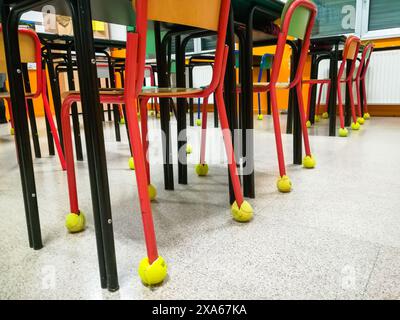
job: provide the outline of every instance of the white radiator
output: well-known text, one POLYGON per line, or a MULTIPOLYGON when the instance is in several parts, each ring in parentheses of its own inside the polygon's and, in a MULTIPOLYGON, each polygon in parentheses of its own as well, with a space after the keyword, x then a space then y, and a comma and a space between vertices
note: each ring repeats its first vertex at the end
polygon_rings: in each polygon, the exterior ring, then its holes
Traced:
MULTIPOLYGON (((392 51, 377 51, 372 54, 370 65, 367 74, 366 87, 367 85, 367 98, 369 104, 385 105, 389 105, 393 104, 398 105, 400 104, 400 50, 394 50, 392 51)), ((319 76, 320 79, 327 78, 329 77, 329 64, 328 60, 325 60, 320 63, 319 76)), ((323 102, 325 101, 326 93, 326 87, 323 91, 323 102)))

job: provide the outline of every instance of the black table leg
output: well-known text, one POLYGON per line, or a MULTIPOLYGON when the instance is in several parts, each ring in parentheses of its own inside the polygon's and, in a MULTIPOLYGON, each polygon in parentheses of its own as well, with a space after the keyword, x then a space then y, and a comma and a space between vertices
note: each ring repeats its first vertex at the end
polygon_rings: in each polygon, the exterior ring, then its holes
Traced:
MULTIPOLYGON (((298 165, 302 165, 302 131, 301 122, 298 103, 298 99, 297 94, 293 91, 293 116, 294 114, 293 123, 293 163, 298 165)), ((296 70, 299 62, 301 49, 301 45, 299 41, 297 43, 297 49, 294 53, 295 59, 294 59, 296 70)))
POLYGON ((219 127, 219 119, 218 115, 217 102, 215 98, 215 95, 213 95, 213 99, 214 113, 214 127, 217 128, 219 127))
POLYGON ((335 44, 334 50, 331 54, 330 66, 330 70, 331 88, 329 98, 329 104, 328 108, 329 118, 329 136, 336 136, 336 112, 337 90, 337 84, 338 80, 337 78, 338 66, 339 44, 335 44))
MULTIPOLYGON (((270 115, 271 115, 271 104, 270 91, 268 91, 266 95, 267 99, 267 114, 270 115)), ((271 80, 271 70, 269 69, 267 69, 267 82, 270 82, 271 80)))
POLYGON ((11 11, 9 5, 3 4, 1 10, 4 41, 12 106, 13 106, 13 112, 15 132, 15 138, 22 185, 30 248, 37 250, 43 247, 41 235, 36 189, 31 150, 25 101, 22 68, 20 57, 18 38, 18 25, 20 16, 23 12, 16 12, 15 8, 11 11))
MULTIPOLYGON (((172 153, 170 133, 170 99, 166 98, 159 98, 161 129, 163 133, 162 140, 163 153, 164 173, 164 182, 166 190, 174 190, 174 185, 172 159, 172 153)), ((160 24, 156 21, 154 24, 155 40, 157 60, 158 82, 159 87, 168 87, 169 82, 166 55, 165 44, 161 40, 160 24)))
MULTIPOLYGON (((234 22, 233 13, 232 7, 231 7, 227 31, 226 43, 229 47, 229 51, 227 65, 224 88, 225 100, 227 115, 231 132, 232 134, 233 145, 235 145, 235 141, 238 141, 238 138, 236 130, 237 128, 237 112, 236 89, 236 78, 235 61, 236 63, 235 54, 234 22)), ((228 170, 229 188, 229 195, 231 205, 235 200, 235 199, 230 176, 228 170)))
POLYGON ((50 47, 46 47, 46 62, 49 76, 51 92, 52 92, 53 102, 58 130, 60 142, 62 149, 64 148, 62 131, 61 118, 61 96, 58 78, 55 71, 53 58, 52 51, 50 47))
MULTIPOLYGON (((186 121, 186 99, 182 99, 178 98, 177 101, 177 126, 178 148, 178 184, 188 184, 187 173, 187 159, 186 146, 187 142, 186 121)), ((177 36, 175 39, 176 57, 176 81, 177 87, 186 87, 185 64, 185 48, 182 44, 181 37, 177 36)))
POLYGON ((99 107, 99 93, 97 89, 97 72, 95 54, 93 43, 93 35, 90 2, 89 0, 70 0, 72 12, 74 31, 76 42, 77 60, 79 76, 84 123, 92 197, 100 269, 101 273, 101 283, 103 287, 107 287, 111 291, 115 291, 119 289, 115 251, 108 178, 102 121, 101 114, 103 113, 99 107))
MULTIPOLYGON (((28 109, 30 125, 34 149, 35 157, 37 158, 41 158, 41 151, 39 142, 39 138, 36 120, 34 109, 33 100, 29 98, 26 102, 28 109)), ((31 88, 30 84, 28 68, 26 63, 25 62, 22 66, 23 76, 26 92, 31 92, 31 88)))
MULTIPOLYGON (((189 102, 190 122, 190 126, 194 126, 194 99, 190 97, 189 102)), ((193 88, 193 66, 189 65, 189 88, 193 88)))
MULTIPOLYGON (((71 106, 71 110, 73 126, 74 137, 76 154, 76 159, 79 161, 83 161, 82 140, 81 142, 80 126, 78 112, 77 104, 73 103, 71 106)), ((75 90, 75 86, 73 66, 71 48, 69 47, 67 51, 67 70, 68 86, 69 90, 73 91, 75 90)))
MULTIPOLYGON (((308 120, 312 123, 313 125, 315 121, 316 105, 317 91, 318 85, 313 85, 313 87, 311 93, 311 97, 307 98, 310 99, 310 111, 308 120)), ((318 79, 318 67, 319 65, 317 61, 317 56, 318 55, 315 54, 311 55, 311 66, 310 79, 318 79)))

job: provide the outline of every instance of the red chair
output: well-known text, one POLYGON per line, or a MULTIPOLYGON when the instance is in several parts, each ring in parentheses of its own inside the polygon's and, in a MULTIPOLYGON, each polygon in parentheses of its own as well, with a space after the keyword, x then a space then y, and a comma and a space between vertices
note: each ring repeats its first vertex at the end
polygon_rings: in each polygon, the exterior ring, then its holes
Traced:
MULTIPOLYGON (((149 163, 145 156, 148 148, 147 133, 147 103, 150 98, 172 97, 186 98, 207 97, 215 91, 223 131, 224 141, 229 161, 229 169, 236 200, 232 206, 232 213, 234 218, 239 221, 249 221, 252 217, 253 211, 249 203, 244 201, 238 176, 230 132, 223 97, 223 85, 228 49, 225 45, 225 40, 230 4, 230 0, 212 0, 206 2, 195 0, 182 1, 176 0, 142 0, 133 2, 136 13, 136 32, 128 32, 127 39, 126 73, 125 90, 114 90, 100 91, 100 99, 102 103, 111 103, 120 104, 125 103, 132 153, 135 160, 135 171, 139 194, 148 257, 142 260, 139 266, 139 274, 143 282, 150 285, 162 282, 166 275, 166 263, 158 254, 150 204, 150 195, 155 195, 155 189, 150 183, 150 176, 149 163), (218 38, 213 73, 213 78, 210 85, 203 89, 171 88, 143 88, 146 50, 147 19, 186 25, 217 31, 218 38), (140 98, 142 135, 140 134, 137 111, 137 102, 140 98)), ((68 182, 71 212, 67 217, 66 224, 71 233, 81 231, 85 228, 85 217, 79 209, 76 184, 70 121, 68 116, 71 103, 81 100, 79 92, 69 92, 64 95, 65 99, 62 108, 64 144, 67 162, 68 182)))
MULTIPOLYGON (((21 61, 23 63, 36 63, 36 85, 35 92, 30 92, 25 94, 26 100, 30 99, 32 100, 41 97, 43 102, 45 114, 48 121, 55 144, 59 159, 63 170, 66 170, 66 165, 58 134, 55 123, 54 122, 46 92, 46 74, 44 69, 42 69, 41 43, 36 33, 29 29, 19 29, 18 31, 20 47, 21 61)), ((0 73, 4 73, 7 74, 3 35, 1 27, 0 28, 0 73)), ((0 92, 0 98, 5 99, 9 108, 9 112, 11 120, 11 133, 13 134, 14 127, 13 124, 11 98, 9 92, 0 92)))
MULTIPOLYGON (((353 91, 353 85, 356 65, 360 44, 360 39, 355 36, 349 36, 344 47, 342 61, 338 72, 337 93, 339 109, 340 124, 339 135, 341 137, 348 137, 348 131, 345 126, 342 97, 342 90, 341 85, 346 84, 349 90, 349 94, 352 116, 353 121, 351 125, 352 130, 360 130, 360 125, 359 120, 361 117, 361 113, 357 119, 355 107, 353 91), (345 76, 345 73, 347 64, 347 60, 351 60, 350 70, 348 76, 345 76)), ((310 84, 308 101, 307 116, 310 114, 311 92, 313 85, 320 84, 321 86, 318 106, 320 103, 322 87, 324 84, 328 84, 328 89, 330 89, 331 81, 330 79, 312 79, 308 80, 304 80, 303 84, 310 84)), ((326 113, 322 116, 326 119, 326 113)))
MULTIPOLYGON (((303 161, 303 166, 310 169, 315 167, 316 163, 315 159, 311 153, 308 134, 306 127, 306 121, 303 103, 302 88, 302 77, 310 43, 311 32, 316 18, 317 10, 315 4, 307 0, 288 0, 284 8, 281 19, 281 29, 278 38, 277 46, 272 66, 271 79, 270 83, 258 82, 253 84, 253 90, 255 93, 266 92, 270 91, 272 113, 278 159, 280 177, 277 182, 277 187, 280 192, 290 192, 292 187, 291 181, 287 175, 284 157, 280 124, 277 94, 277 89, 289 89, 296 88, 296 92, 298 99, 298 104, 306 155, 303 161), (291 83, 279 83, 278 80, 282 64, 282 60, 288 36, 292 36, 302 41, 300 57, 299 62, 294 79, 291 83)), ((237 91, 240 92, 240 87, 237 91)))
POLYGON ((366 79, 366 74, 368 70, 370 62, 371 57, 374 49, 374 43, 369 43, 371 44, 366 45, 361 56, 360 65, 357 72, 356 76, 354 80, 356 84, 357 94, 358 107, 359 121, 360 125, 364 123, 364 119, 369 121, 370 115, 368 111, 367 95, 365 79, 366 79), (363 98, 363 108, 361 108, 361 99, 360 88, 362 88, 363 98))

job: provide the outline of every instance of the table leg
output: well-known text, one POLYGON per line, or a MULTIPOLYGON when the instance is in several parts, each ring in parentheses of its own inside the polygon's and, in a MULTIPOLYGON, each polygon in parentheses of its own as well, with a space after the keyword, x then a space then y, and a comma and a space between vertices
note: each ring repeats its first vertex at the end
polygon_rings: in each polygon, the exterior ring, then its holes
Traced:
MULTIPOLYGON (((298 104, 298 98, 296 93, 293 93, 293 109, 294 107, 293 113, 294 117, 293 126, 293 163, 298 165, 302 165, 302 131, 301 122, 298 104)), ((299 62, 301 49, 301 44, 299 40, 297 43, 297 49, 295 53, 294 52, 295 57, 294 62, 295 62, 296 70, 299 62)))
POLYGON ((334 49, 331 55, 330 66, 330 71, 331 87, 329 99, 329 105, 328 109, 329 117, 329 136, 336 136, 336 112, 337 90, 337 86, 338 78, 337 80, 338 64, 339 44, 335 44, 334 49))
POLYGON ((90 2, 89 0, 70 0, 72 12, 74 32, 76 43, 77 58, 85 132, 92 197, 99 261, 101 276, 101 283, 103 288, 107 287, 111 291, 115 291, 119 289, 113 232, 113 223, 112 219, 104 140, 102 121, 101 115, 102 111, 99 107, 99 94, 97 88, 97 72, 95 54, 93 43, 93 35, 90 2))
MULTIPOLYGON (((190 126, 194 127, 194 99, 190 97, 189 102, 190 122, 190 126)), ((190 64, 189 67, 189 88, 193 88, 193 68, 190 64)))
POLYGON ((29 135, 27 116, 25 102, 22 68, 20 57, 20 51, 18 41, 18 25, 21 12, 17 12, 13 9, 12 11, 7 4, 2 4, 1 9, 3 31, 5 50, 11 99, 13 107, 13 111, 15 134, 15 139, 22 186, 30 247, 36 250, 43 248, 41 235, 39 214, 35 181, 29 135))
MULTIPOLYGON (((36 120, 33 103, 32 99, 27 99, 26 102, 28 110, 30 124, 33 143, 35 156, 37 158, 41 158, 41 152, 38 133, 36 120)), ((22 66, 23 76, 26 92, 31 92, 31 88, 30 83, 28 70, 27 65, 25 62, 22 66)))
MULTIPOLYGON (((71 106, 71 110, 73 126, 74 137, 76 154, 76 159, 79 161, 83 161, 83 155, 81 138, 80 131, 80 126, 78 112, 77 104, 74 102, 71 106)), ((73 67, 72 60, 71 47, 69 47, 67 51, 67 70, 68 86, 69 90, 74 91, 75 87, 73 67)))
MULTIPOLYGON (((232 135, 233 145, 235 145, 234 141, 238 141, 237 132, 236 133, 237 125, 237 111, 236 88, 235 51, 234 24, 233 11, 231 7, 227 30, 226 43, 229 47, 229 51, 227 65, 224 88, 226 109, 230 128, 232 135)), ((235 200, 231 179, 228 170, 229 188, 229 193, 230 203, 232 204, 235 200)))
MULTIPOLYGON (((170 102, 168 98, 160 98, 159 101, 160 111, 161 129, 163 133, 162 142, 164 170, 164 182, 166 190, 174 190, 174 182, 172 160, 172 153, 170 131, 170 102)), ((161 32, 159 22, 154 23, 155 40, 157 60, 158 82, 159 87, 168 87, 169 82, 167 66, 166 53, 164 42, 161 41, 161 32)))
MULTIPOLYGON (((310 109, 309 118, 308 120, 312 123, 310 124, 314 124, 315 120, 316 106, 317 91, 318 85, 313 85, 312 91, 311 93, 311 97, 307 98, 310 99, 310 109)), ((314 54, 311 57, 311 66, 310 79, 318 79, 318 69, 317 56, 318 55, 314 54)))
MULTIPOLYGON (((187 171, 187 159, 186 146, 187 142, 186 123, 186 99, 177 99, 177 126, 178 148, 178 184, 188 184, 187 171)), ((185 64, 185 48, 182 44, 180 35, 175 38, 176 58, 176 81, 177 87, 186 87, 185 64)))

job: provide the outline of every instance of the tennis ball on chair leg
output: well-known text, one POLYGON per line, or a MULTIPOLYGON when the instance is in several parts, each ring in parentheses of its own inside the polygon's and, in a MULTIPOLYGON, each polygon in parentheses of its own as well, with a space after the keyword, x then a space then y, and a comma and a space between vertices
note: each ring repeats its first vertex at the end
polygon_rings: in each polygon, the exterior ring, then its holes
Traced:
POLYGON ((357 122, 361 125, 363 125, 365 123, 365 119, 363 117, 359 117, 357 120, 357 122))
POLYGON ((259 114, 258 116, 258 120, 261 120, 259 121, 263 120, 263 114, 259 114))
POLYGON ((315 122, 319 122, 320 121, 320 117, 317 115, 315 115, 314 120, 315 118, 315 122))
POLYGON ((240 222, 249 222, 253 217, 253 209, 251 205, 246 201, 243 201, 243 202, 239 209, 239 207, 236 201, 232 204, 231 211, 234 220, 240 222))
POLYGON ((291 181, 288 176, 284 175, 285 176, 280 177, 277 182, 277 187, 280 192, 285 193, 289 193, 291 190, 292 189, 292 185, 291 181))
POLYGON ((81 212, 79 214, 73 213, 71 213, 66 216, 65 225, 69 232, 71 233, 75 233, 83 231, 85 229, 86 221, 85 215, 81 212))
POLYGON ((131 170, 135 170, 135 166, 133 157, 130 157, 128 163, 129 167, 131 170))
POLYGON ((316 162, 315 158, 311 155, 310 156, 306 156, 303 160, 303 167, 308 169, 312 169, 315 168, 316 164, 316 162))
POLYGON ((328 119, 329 117, 329 116, 328 112, 324 112, 322 115, 323 120, 324 119, 328 119))
POLYGON ((195 169, 198 176, 206 176, 208 174, 209 168, 207 164, 198 164, 195 169))
POLYGON ((167 275, 167 265, 164 259, 160 256, 150 265, 149 260, 147 257, 141 260, 139 265, 138 272, 143 284, 150 286, 159 284, 163 282, 167 275))
POLYGON ((151 201, 155 200, 157 196, 157 191, 156 187, 155 187, 151 184, 149 184, 148 187, 148 192, 150 200, 151 201))
POLYGON ((309 121, 306 122, 306 127, 309 128, 312 126, 311 122, 309 121))
POLYGON ((339 131, 339 136, 342 137, 346 137, 348 136, 348 132, 347 128, 340 128, 339 131))
POLYGON ((353 122, 351 125, 352 130, 356 131, 360 129, 360 124, 357 122, 353 122))
POLYGON ((201 126, 202 124, 202 123, 201 119, 196 119, 196 124, 197 126, 201 126))
POLYGON ((11 126, 10 131, 10 135, 14 135, 15 133, 14 127, 13 129, 11 126))
POLYGON ((126 124, 125 123, 125 118, 121 118, 119 123, 122 125, 126 124))
POLYGON ((192 146, 188 143, 187 142, 186 149, 186 154, 191 154, 192 152, 192 146))
POLYGON ((369 113, 365 113, 363 117, 365 120, 369 120, 371 117, 369 113))

